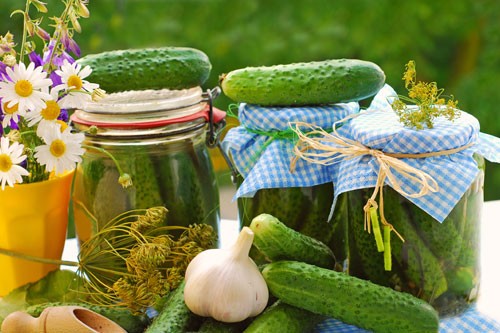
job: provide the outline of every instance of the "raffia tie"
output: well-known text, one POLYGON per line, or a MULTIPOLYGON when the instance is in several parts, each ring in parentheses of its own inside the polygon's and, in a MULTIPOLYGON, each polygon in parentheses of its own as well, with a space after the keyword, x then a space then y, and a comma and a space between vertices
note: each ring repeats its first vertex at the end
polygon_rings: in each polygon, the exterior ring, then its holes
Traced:
MULTIPOLYGON (((333 130, 330 134, 320 127, 303 122, 294 122, 289 125, 297 136, 298 140, 294 148, 295 157, 291 160, 290 169, 293 173, 299 158, 309 162, 324 165, 330 165, 345 160, 367 155, 374 157, 379 165, 377 180, 373 194, 368 200, 364 207, 364 227, 369 233, 371 229, 371 219, 370 208, 378 208, 382 224, 389 227, 403 242, 404 239, 385 218, 383 204, 383 188, 386 178, 396 192, 406 197, 416 198, 424 196, 430 192, 437 192, 439 188, 438 184, 430 175, 423 171, 411 166, 403 161, 402 158, 423 158, 435 156, 450 155, 469 148, 473 143, 468 144, 457 148, 435 152, 416 154, 384 153, 383 151, 367 147, 357 141, 341 136, 336 130, 337 122, 333 126, 333 130), (418 192, 410 193, 404 190, 392 171, 396 171, 404 177, 418 184, 420 188, 418 192), (379 202, 375 200, 379 193, 379 202)), ((344 122, 360 114, 354 114, 338 122, 344 122)))

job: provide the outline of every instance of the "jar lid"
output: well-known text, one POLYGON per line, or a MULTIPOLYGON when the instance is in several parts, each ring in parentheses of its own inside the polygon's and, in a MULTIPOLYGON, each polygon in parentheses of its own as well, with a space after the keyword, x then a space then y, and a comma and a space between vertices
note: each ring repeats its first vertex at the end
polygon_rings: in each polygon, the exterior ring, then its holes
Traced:
POLYGON ((207 100, 203 95, 201 87, 194 87, 194 88, 179 90, 167 90, 169 89, 155 90, 129 91, 109 94, 97 102, 88 102, 80 109, 75 111, 72 117, 73 121, 78 124, 108 127, 153 127, 182 122, 202 117, 208 105, 207 100))

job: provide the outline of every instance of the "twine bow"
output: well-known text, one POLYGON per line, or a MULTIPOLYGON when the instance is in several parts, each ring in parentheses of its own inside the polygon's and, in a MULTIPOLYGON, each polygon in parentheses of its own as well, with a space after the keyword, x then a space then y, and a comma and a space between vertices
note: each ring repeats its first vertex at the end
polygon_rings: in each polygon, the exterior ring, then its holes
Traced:
MULTIPOLYGON (((386 219, 384 215, 382 188, 387 180, 394 190, 406 197, 415 198, 424 196, 430 192, 435 192, 439 191, 439 185, 429 174, 410 165, 401 159, 406 158, 424 158, 434 156, 449 155, 463 150, 470 147, 473 143, 452 149, 434 152, 418 154, 388 153, 365 146, 359 142, 342 136, 336 131, 337 123, 334 123, 332 132, 328 133, 320 127, 303 122, 295 122, 290 124, 298 139, 294 149, 295 157, 291 160, 290 169, 294 173, 298 159, 302 159, 308 162, 324 165, 331 165, 346 160, 366 155, 372 156, 377 162, 379 166, 375 188, 372 195, 364 206, 364 228, 370 233, 373 228, 379 252, 384 251, 384 245, 380 231, 376 211, 379 211, 381 222, 384 227, 384 234, 389 235, 393 230, 404 243, 404 239, 386 219), (401 176, 419 185, 419 191, 410 193, 404 190, 392 170, 396 171, 401 176), (379 194, 378 204, 376 199, 379 194)), ((355 113, 337 122, 342 123, 360 115, 355 113)), ((386 263, 386 269, 390 271, 390 264, 386 263)))

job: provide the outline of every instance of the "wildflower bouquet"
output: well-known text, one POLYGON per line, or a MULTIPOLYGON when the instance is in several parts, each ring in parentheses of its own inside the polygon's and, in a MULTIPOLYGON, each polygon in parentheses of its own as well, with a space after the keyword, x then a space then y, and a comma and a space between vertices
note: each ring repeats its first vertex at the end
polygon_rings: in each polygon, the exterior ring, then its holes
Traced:
POLYGON ((25 8, 14 11, 11 15, 23 15, 23 27, 22 40, 18 50, 12 34, 8 32, 0 38, 0 183, 3 191, 6 184, 12 187, 17 183, 27 183, 38 182, 74 169, 84 151, 82 144, 84 138, 82 133, 74 133, 69 125, 68 111, 96 98, 102 93, 97 84, 84 80, 91 72, 90 66, 83 67, 75 62, 74 56, 80 56, 80 50, 73 38, 75 32, 81 32, 80 19, 89 17, 88 0, 61 0, 64 4, 64 10, 59 17, 50 17, 53 34, 51 35, 41 27, 43 14, 49 13, 46 4, 38 0, 26 0, 25 8), (31 18, 32 11, 42 16, 38 18, 31 18))

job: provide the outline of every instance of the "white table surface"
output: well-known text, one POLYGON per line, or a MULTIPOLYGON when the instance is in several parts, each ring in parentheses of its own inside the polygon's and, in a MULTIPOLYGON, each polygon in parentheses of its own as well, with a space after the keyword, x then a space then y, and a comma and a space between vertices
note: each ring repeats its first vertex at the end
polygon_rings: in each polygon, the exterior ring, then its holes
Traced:
MULTIPOLYGON (((483 215, 481 229, 481 267, 480 294, 477 306, 479 311, 495 319, 500 322, 500 266, 497 258, 500 256, 500 200, 485 202, 483 208, 483 215)), ((221 220, 221 247, 226 247, 231 245, 234 241, 238 233, 238 225, 236 221, 232 220, 221 220)), ((75 239, 69 239, 66 244, 63 255, 63 259, 68 260, 75 260, 77 253, 77 244, 75 239)), ((63 267, 66 269, 72 269, 68 267, 63 267)))
POLYGON ((486 314, 500 322, 500 269, 498 257, 500 254, 500 200, 484 202, 481 230, 481 268, 480 295, 478 301, 478 310, 486 314))

